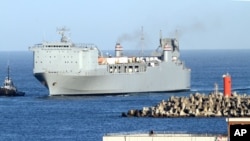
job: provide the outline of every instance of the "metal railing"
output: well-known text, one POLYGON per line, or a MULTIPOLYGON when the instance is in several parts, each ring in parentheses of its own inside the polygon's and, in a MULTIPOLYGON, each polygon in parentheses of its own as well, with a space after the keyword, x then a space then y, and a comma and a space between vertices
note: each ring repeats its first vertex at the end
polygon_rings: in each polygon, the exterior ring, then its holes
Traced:
POLYGON ((144 131, 137 131, 135 132, 126 132, 112 133, 108 133, 104 135, 107 136, 166 136, 170 137, 175 136, 190 137, 194 136, 203 137, 220 136, 226 137, 228 135, 226 134, 207 133, 192 133, 184 131, 149 131, 148 133, 144 131))

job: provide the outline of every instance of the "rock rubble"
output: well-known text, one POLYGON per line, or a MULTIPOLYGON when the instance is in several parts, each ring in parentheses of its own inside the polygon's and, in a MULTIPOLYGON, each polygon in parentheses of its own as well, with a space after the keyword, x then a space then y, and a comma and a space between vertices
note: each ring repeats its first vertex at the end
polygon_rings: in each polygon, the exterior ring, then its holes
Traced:
POLYGON ((181 97, 171 96, 167 101, 163 100, 155 106, 149 107, 144 107, 140 110, 136 109, 130 109, 127 113, 123 112, 122 115, 124 117, 250 117, 250 96, 246 95, 239 95, 235 93, 230 97, 226 97, 221 93, 216 94, 212 93, 207 95, 199 93, 191 94, 189 97, 181 97))

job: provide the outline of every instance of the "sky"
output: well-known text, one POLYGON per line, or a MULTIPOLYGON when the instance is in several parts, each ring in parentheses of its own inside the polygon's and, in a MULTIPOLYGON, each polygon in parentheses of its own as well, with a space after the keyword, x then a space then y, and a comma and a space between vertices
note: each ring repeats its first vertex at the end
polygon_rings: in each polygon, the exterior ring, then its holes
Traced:
POLYGON ((159 34, 161 29, 163 37, 177 37, 179 41, 180 49, 184 50, 201 49, 250 49, 250 0, 170 0, 128 0, 124 1, 110 0, 100 1, 102 0, 17 0, 7 0, 1 1, 0 10, 1 23, 0 30, 0 51, 28 51, 29 46, 46 41, 60 41, 60 36, 57 32, 56 28, 66 27, 69 31, 68 35, 71 41, 75 43, 92 43, 98 46, 102 50, 113 50, 116 42, 120 42, 124 49, 130 50, 133 49, 139 50, 143 47, 140 44, 142 34, 144 38, 143 46, 145 50, 158 48, 159 42, 159 34))

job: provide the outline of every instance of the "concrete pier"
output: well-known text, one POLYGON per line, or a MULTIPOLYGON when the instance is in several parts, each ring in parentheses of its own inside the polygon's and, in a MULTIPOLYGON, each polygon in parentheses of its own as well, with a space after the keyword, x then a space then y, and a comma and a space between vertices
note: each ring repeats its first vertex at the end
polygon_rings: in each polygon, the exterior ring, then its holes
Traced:
POLYGON ((122 117, 250 117, 250 96, 246 95, 247 94, 242 95, 236 94, 238 93, 233 93, 231 97, 225 96, 221 93, 212 93, 207 95, 199 93, 191 94, 190 93, 189 97, 181 97, 171 96, 167 101, 163 100, 155 106, 149 107, 144 107, 140 110, 136 109, 132 109, 127 112, 122 113, 122 117))

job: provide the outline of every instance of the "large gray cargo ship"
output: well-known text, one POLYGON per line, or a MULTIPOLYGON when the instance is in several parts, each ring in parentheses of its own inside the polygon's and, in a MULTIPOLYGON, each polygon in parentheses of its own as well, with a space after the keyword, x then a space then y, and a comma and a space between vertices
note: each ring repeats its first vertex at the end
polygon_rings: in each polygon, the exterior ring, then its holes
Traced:
POLYGON ((49 95, 95 95, 132 93, 149 92, 160 92, 190 90, 190 80, 191 70, 185 67, 184 63, 179 58, 180 55, 178 41, 174 38, 160 38, 160 45, 152 55, 142 56, 144 55, 136 56, 123 55, 123 47, 117 42, 115 46, 115 53, 114 57, 102 55, 101 51, 94 45, 86 44, 75 44, 68 40, 68 39, 65 35, 65 30, 64 28, 59 31, 61 35, 61 41, 55 42, 44 42, 40 44, 36 44, 30 48, 34 54, 34 67, 33 71, 36 78, 49 89, 49 95))

